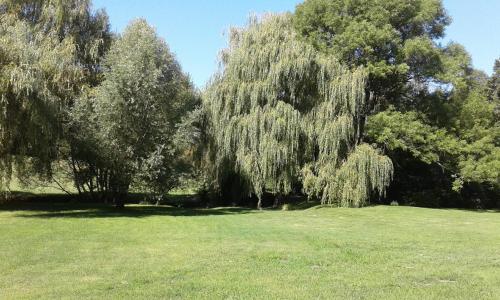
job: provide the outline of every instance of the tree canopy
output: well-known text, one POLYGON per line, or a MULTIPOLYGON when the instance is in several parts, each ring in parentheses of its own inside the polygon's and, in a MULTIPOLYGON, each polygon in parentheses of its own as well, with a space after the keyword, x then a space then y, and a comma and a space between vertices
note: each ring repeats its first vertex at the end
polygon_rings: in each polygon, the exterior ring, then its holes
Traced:
POLYGON ((180 122, 183 115, 194 106, 196 99, 189 79, 182 71, 180 66, 164 41, 159 38, 154 29, 143 20, 137 20, 130 24, 112 46, 106 56, 103 65, 104 70, 102 83, 79 100, 73 111, 75 128, 80 132, 81 144, 91 145, 93 149, 86 148, 94 153, 80 152, 80 158, 87 167, 80 171, 87 172, 89 168, 95 170, 86 178, 87 182, 101 190, 111 189, 115 192, 126 193, 132 183, 145 184, 150 191, 162 195, 173 187, 179 176, 175 171, 178 153, 173 140, 176 130, 176 124, 180 122), (105 171, 104 181, 109 187, 100 185, 100 174, 105 171))
POLYGON ((190 82, 166 44, 149 25, 140 20, 133 23, 122 36, 115 37, 110 33, 107 15, 102 11, 92 11, 90 0, 52 1, 19 1, 1 0, 0 5, 0 89, 2 100, 0 104, 0 183, 6 188, 14 168, 19 176, 43 175, 49 180, 56 180, 52 175, 54 166, 58 168, 57 173, 69 173, 80 193, 126 193, 132 183, 139 184, 155 194, 164 194, 178 182, 177 171, 181 166, 178 150, 172 140, 176 133, 176 126, 187 111, 193 108, 197 100, 190 82))
POLYGON ((367 144, 359 144, 359 128, 365 102, 366 70, 360 69, 350 70, 338 62, 334 57, 323 54, 301 40, 293 29, 290 15, 271 15, 261 18, 251 18, 247 27, 231 30, 230 45, 221 55, 222 69, 213 79, 206 91, 204 103, 209 125, 209 133, 212 138, 217 179, 225 178, 224 172, 232 171, 240 176, 248 191, 255 194, 260 200, 266 188, 276 194, 288 195, 298 181, 302 185, 308 196, 321 198, 324 203, 356 207, 366 205, 373 193, 383 194, 391 179, 392 165, 389 159, 367 144))
POLYGON ((294 17, 294 27, 302 38, 321 52, 329 53, 339 58, 340 62, 352 67, 365 66, 369 74, 366 92, 371 97, 367 127, 363 127, 362 140, 377 143, 379 147, 388 150, 388 154, 395 163, 396 181, 392 186, 396 189, 406 190, 405 194, 390 194, 396 198, 405 198, 430 188, 437 192, 422 198, 459 197, 464 186, 479 185, 479 190, 498 189, 498 127, 495 98, 495 76, 488 80, 487 76, 473 68, 471 57, 462 45, 454 42, 442 47, 438 39, 443 37, 450 20, 440 0, 395 1, 333 0, 307 0, 297 7, 294 17), (455 195, 451 195, 451 189, 455 190, 455 195))
POLYGON ((369 73, 369 91, 375 95, 379 101, 394 103, 399 100, 409 80, 419 81, 424 76, 433 75, 440 71, 440 56, 434 40, 444 36, 445 27, 450 23, 450 19, 444 9, 440 0, 421 0, 411 1, 389 0, 307 0, 303 3, 298 5, 294 17, 294 24, 297 31, 309 42, 321 51, 332 53, 339 58, 341 62, 351 66, 366 66, 369 73))
POLYGON ((1 100, 0 105, 0 176, 4 184, 10 179, 13 163, 17 162, 17 170, 21 172, 26 162, 35 168, 29 170, 42 174, 50 174, 52 161, 57 158, 59 142, 64 134, 64 123, 67 119, 65 112, 79 94, 83 86, 95 83, 99 59, 109 43, 110 39, 107 16, 102 12, 92 12, 89 1, 76 0, 68 1, 24 1, 2 0, 0 4, 0 85, 1 100))

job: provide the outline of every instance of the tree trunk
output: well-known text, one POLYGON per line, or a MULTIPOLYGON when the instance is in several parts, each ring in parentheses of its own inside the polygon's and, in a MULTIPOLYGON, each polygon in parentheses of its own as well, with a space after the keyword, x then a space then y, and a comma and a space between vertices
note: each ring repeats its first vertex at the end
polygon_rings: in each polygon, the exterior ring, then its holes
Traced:
POLYGON ((257 208, 258 210, 262 210, 262 200, 260 196, 258 199, 257 208))
POLYGON ((115 175, 116 174, 112 174, 110 177, 110 181, 109 183, 110 185, 113 204, 116 208, 121 209, 125 208, 126 198, 127 198, 130 185, 130 181, 126 177, 125 179, 115 175))
POLYGON ((273 208, 278 208, 281 203, 282 203, 283 195, 280 193, 277 194, 279 195, 276 195, 273 206, 273 208))
POLYGON ((114 197, 114 204, 115 208, 120 209, 124 209, 125 207, 125 202, 126 194, 124 193, 116 193, 114 197))

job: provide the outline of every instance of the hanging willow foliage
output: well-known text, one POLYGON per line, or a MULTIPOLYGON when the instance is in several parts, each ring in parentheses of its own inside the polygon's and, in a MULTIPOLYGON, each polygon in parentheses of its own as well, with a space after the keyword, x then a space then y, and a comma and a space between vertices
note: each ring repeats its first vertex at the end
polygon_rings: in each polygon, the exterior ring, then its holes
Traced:
POLYGON ((34 168, 36 173, 49 175, 52 161, 56 158, 58 147, 63 135, 67 109, 79 94, 84 85, 92 86, 98 82, 99 60, 110 41, 107 16, 102 12, 92 12, 90 0, 0 0, 0 190, 7 185, 11 175, 14 163, 18 163, 17 170, 20 171, 23 163, 29 161, 34 168))
POLYGON ((261 18, 255 17, 251 18, 247 27, 231 30, 228 48, 221 53, 221 69, 212 79, 205 92, 204 107, 209 125, 208 129, 213 145, 208 147, 213 153, 216 173, 220 183, 226 172, 234 172, 243 178, 249 191, 261 199, 265 190, 281 195, 290 194, 295 183, 300 183, 308 196, 321 198, 323 203, 356 207, 365 205, 373 192, 383 194, 390 181, 392 174, 392 162, 367 144, 357 145, 365 100, 365 84, 367 75, 364 69, 349 70, 334 59, 318 52, 311 46, 300 40, 293 30, 289 15, 269 15, 261 18))

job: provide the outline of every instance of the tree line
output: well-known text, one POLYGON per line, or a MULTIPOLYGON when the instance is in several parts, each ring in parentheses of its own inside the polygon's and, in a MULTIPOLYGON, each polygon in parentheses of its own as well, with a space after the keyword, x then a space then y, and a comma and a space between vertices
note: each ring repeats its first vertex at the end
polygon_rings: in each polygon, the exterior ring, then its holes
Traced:
POLYGON ((201 197, 214 205, 280 205, 296 194, 334 206, 356 207, 395 200, 408 205, 466 207, 495 207, 500 199, 500 59, 495 62, 492 77, 473 68, 471 57, 459 43, 440 44, 451 21, 440 0, 399 1, 335 0, 306 0, 292 13, 252 16, 243 28, 231 28, 228 47, 220 53, 220 67, 202 91, 197 91, 164 40, 143 20, 135 20, 120 34, 112 34, 105 10, 94 11, 90 0, 0 0, 0 189, 7 190, 12 177, 41 179, 58 183, 58 175, 63 174, 70 178, 79 194, 108 201, 122 208, 131 189, 145 191, 158 201, 187 178, 197 181, 201 197))

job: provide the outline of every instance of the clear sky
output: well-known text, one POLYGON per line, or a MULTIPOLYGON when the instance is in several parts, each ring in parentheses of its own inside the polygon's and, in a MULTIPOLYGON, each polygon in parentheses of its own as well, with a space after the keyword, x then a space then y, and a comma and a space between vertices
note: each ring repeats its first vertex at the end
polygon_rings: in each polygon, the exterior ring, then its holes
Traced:
MULTIPOLYGON (((292 11, 301 0, 94 0, 94 8, 105 8, 110 17, 110 21, 114 31, 121 32, 132 19, 139 18, 144 18, 157 29, 160 36, 164 38, 179 60, 184 70, 189 73, 196 86, 202 88, 216 69, 219 50, 225 46, 227 38, 225 34, 230 26, 239 26, 244 25, 249 14, 254 13, 292 11)), ((491 74, 494 60, 500 56, 500 0, 444 0, 445 6, 454 21, 447 31, 447 36, 443 43, 452 40, 463 44, 472 55, 475 67, 491 74)))

